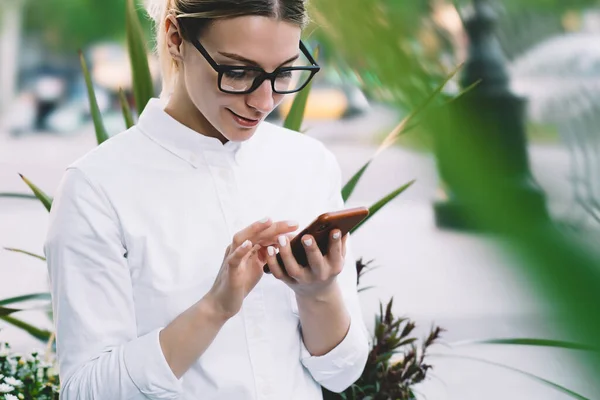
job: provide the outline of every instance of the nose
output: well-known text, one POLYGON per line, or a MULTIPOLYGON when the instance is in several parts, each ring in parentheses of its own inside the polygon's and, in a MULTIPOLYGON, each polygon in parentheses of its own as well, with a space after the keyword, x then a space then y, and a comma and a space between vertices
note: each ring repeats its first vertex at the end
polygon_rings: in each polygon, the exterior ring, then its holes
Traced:
POLYGON ((271 81, 265 80, 256 90, 251 93, 247 95, 246 103, 249 107, 253 108, 262 113, 267 113, 271 112, 274 106, 274 98, 272 89, 271 85, 271 81))

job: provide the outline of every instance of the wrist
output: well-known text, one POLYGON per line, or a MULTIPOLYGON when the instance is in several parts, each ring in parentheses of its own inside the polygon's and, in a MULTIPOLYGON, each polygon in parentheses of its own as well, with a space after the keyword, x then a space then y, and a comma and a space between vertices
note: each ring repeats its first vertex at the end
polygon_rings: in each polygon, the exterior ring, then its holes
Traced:
POLYGON ((196 312, 202 315, 207 319, 212 322, 221 325, 228 321, 232 316, 224 312, 218 305, 214 298, 208 292, 201 300, 197 302, 195 306, 196 312))
POLYGON ((321 304, 338 303, 341 299, 341 291, 336 279, 329 284, 315 291, 305 292, 296 292, 296 301, 304 303, 321 304))

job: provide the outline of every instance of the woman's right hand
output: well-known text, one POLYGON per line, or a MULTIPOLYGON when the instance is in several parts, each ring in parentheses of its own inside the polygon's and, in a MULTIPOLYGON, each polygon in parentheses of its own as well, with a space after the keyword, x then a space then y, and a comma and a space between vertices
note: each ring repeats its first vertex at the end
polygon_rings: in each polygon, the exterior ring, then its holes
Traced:
POLYGON ((279 236, 296 231, 298 227, 298 223, 289 221, 277 222, 272 222, 269 218, 261 221, 256 222, 234 235, 232 243, 227 247, 222 265, 213 285, 207 296, 210 300, 218 315, 226 319, 230 318, 237 314, 241 308, 244 299, 257 284, 264 273, 263 268, 266 262, 265 248, 276 243, 279 236))

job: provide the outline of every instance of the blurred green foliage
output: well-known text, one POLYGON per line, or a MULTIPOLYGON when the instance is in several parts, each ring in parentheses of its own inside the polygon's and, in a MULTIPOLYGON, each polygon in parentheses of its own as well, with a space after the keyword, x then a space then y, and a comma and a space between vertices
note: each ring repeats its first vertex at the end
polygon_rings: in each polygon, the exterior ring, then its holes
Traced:
MULTIPOLYGON (((84 48, 95 42, 107 40, 125 41, 125 15, 126 4, 125 0, 43 0, 26 2, 24 27, 26 32, 41 35, 44 44, 50 47, 54 51, 65 54, 75 54, 77 50, 84 48)), ((142 6, 138 5, 136 9, 148 40, 150 39, 151 21, 142 6)))
MULTIPOLYGON (((421 120, 424 129, 430 132, 435 141, 442 140, 451 156, 447 163, 455 191, 470 209, 473 223, 494 233, 516 261, 506 266, 519 272, 521 277, 530 284, 530 289, 540 295, 552 311, 552 318, 560 327, 555 335, 565 335, 586 344, 597 344, 600 336, 600 316, 596 308, 600 301, 600 258, 583 244, 582 238, 561 230, 554 221, 541 221, 535 218, 531 209, 524 206, 524 200, 520 193, 511 188, 504 173, 510 160, 502 159, 486 138, 486 121, 467 109, 447 107, 447 96, 441 96, 432 106, 433 112, 421 120)), ((413 109, 442 78, 440 70, 424 61, 421 49, 414 44, 419 24, 414 22, 426 17, 421 10, 407 5, 400 13, 392 9, 411 2, 384 2, 376 0, 313 0, 314 18, 337 53, 363 77, 371 76, 373 81, 389 91, 393 103, 405 109, 413 109), (401 24, 406 20, 413 20, 411 24, 401 24)), ((567 9, 597 4, 596 1, 507 0, 504 4, 507 11, 516 12, 520 7, 542 11, 562 12, 567 9)), ((587 352, 582 360, 592 374, 600 370, 600 354, 587 352)))

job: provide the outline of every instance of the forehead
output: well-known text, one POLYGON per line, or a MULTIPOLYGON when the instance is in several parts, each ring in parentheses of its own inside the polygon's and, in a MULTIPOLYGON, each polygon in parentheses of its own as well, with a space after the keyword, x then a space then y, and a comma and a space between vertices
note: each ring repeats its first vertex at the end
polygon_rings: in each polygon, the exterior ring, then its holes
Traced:
POLYGON ((302 28, 292 23, 262 16, 244 16, 228 19, 218 20, 212 23, 202 36, 203 43, 211 47, 213 51, 236 54, 255 61, 265 67, 276 67, 284 61, 298 54, 302 28))

